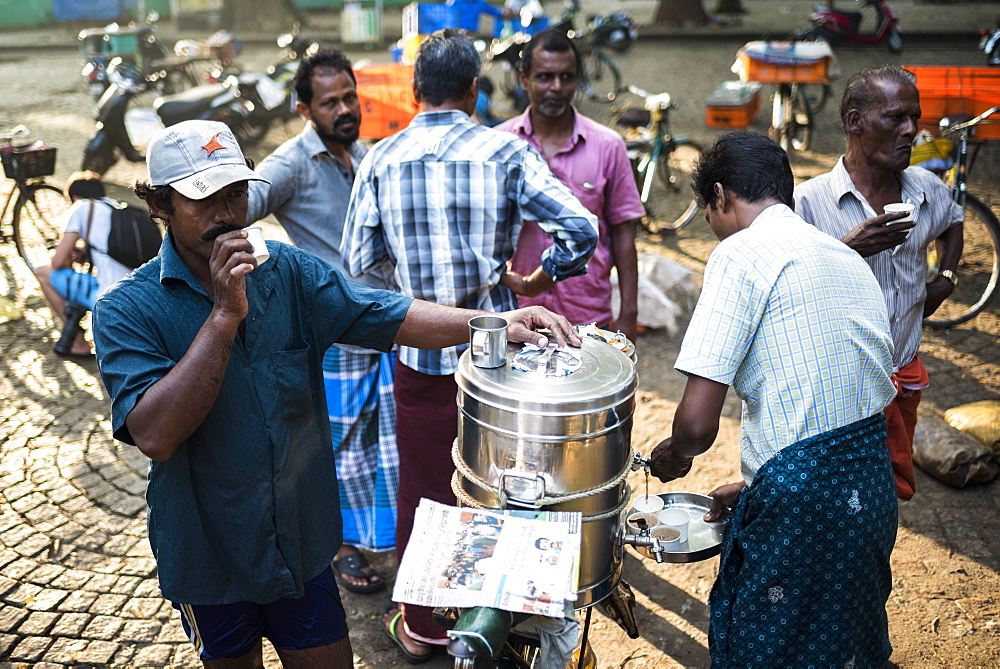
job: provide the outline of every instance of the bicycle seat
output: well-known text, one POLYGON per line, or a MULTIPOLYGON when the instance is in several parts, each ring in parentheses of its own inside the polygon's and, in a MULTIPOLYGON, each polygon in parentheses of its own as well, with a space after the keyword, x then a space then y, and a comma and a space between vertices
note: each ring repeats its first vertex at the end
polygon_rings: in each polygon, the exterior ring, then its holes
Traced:
POLYGON ((164 125, 169 126, 182 121, 199 117, 201 113, 210 108, 215 98, 222 94, 227 87, 223 84, 209 84, 200 86, 172 95, 159 98, 154 102, 154 106, 164 125))
POLYGON ((659 109, 665 109, 671 107, 672 101, 669 93, 663 93, 649 96, 645 99, 645 108, 651 111, 659 109))
POLYGON ((650 110, 636 107, 630 107, 623 111, 619 118, 616 120, 616 124, 624 127, 635 128, 648 126, 651 119, 650 110))

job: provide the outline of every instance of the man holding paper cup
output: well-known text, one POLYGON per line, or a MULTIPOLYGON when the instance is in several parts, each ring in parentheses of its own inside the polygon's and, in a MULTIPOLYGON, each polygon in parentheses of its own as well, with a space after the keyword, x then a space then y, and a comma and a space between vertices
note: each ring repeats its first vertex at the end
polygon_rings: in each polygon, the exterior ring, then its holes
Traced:
MULTIPOLYGON (((114 437, 136 447, 151 460, 147 492, 149 537, 163 595, 173 603, 203 662, 226 661, 225 666, 262 667, 262 636, 269 638, 286 666, 352 667, 353 663, 346 619, 330 564, 342 541, 339 499, 322 375, 323 352, 337 341, 387 351, 393 343, 435 348, 466 342, 469 318, 484 312, 451 308, 351 283, 327 263, 293 246, 267 241, 269 258, 259 265, 246 231, 248 181, 260 179, 249 167, 231 131, 222 123, 189 120, 158 132, 150 141, 146 155, 150 181, 135 185, 153 216, 164 221, 168 233, 158 256, 104 294, 94 311, 98 365, 111 399, 114 437)), ((581 342, 566 320, 538 307, 504 313, 510 339, 546 345, 546 338, 531 329, 549 328, 559 344, 581 342)))
POLYGON ((963 250, 963 213, 940 178, 921 168, 908 166, 921 108, 914 74, 897 66, 887 65, 864 70, 849 79, 841 104, 841 119, 846 138, 846 151, 832 171, 799 185, 795 191, 796 211, 808 222, 839 239, 860 254, 870 266, 885 295, 894 342, 893 379, 898 395, 886 409, 889 433, 889 447, 900 500, 910 500, 916 490, 911 450, 921 392, 930 379, 918 356, 923 318, 931 315, 952 292, 958 280, 955 272, 963 250), (937 245, 939 265, 937 276, 927 283, 926 249, 932 243, 937 245))

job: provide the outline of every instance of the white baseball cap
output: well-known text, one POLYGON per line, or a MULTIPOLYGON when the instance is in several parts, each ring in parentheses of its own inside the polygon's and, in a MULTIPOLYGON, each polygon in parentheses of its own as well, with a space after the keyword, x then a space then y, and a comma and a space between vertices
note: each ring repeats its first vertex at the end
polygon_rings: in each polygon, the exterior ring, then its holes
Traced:
POLYGON ((146 159, 150 182, 153 186, 169 185, 187 198, 198 200, 206 198, 223 188, 239 181, 252 180, 268 183, 247 166, 245 158, 230 128, 222 122, 199 120, 182 122, 159 131, 151 138, 147 146, 146 159))

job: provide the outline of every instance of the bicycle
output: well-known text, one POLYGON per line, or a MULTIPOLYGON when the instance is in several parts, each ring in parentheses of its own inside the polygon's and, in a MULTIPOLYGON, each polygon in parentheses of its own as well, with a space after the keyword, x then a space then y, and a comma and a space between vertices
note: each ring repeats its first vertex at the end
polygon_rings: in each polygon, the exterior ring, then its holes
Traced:
POLYGON ((674 232, 694 219, 699 208, 691 190, 691 176, 702 152, 701 145, 683 136, 672 134, 669 123, 670 110, 677 108, 669 93, 651 94, 634 86, 628 86, 628 91, 644 100, 643 107, 627 107, 618 111, 612 121, 612 125, 624 138, 641 198, 647 214, 641 221, 642 226, 649 234, 668 234, 674 232))
POLYGON ((627 52, 638 35, 629 13, 623 9, 612 13, 588 17, 586 33, 577 32, 574 27, 574 20, 580 9, 579 0, 568 0, 564 14, 555 28, 566 32, 574 41, 580 53, 582 65, 577 92, 579 100, 585 98, 597 103, 611 103, 623 90, 621 72, 605 49, 613 50, 622 53, 627 52))
MULTIPOLYGON (((574 42, 580 54, 582 66, 578 74, 577 101, 587 99, 597 103, 610 103, 624 90, 621 72, 605 49, 610 49, 622 53, 626 52, 637 37, 637 33, 627 12, 623 10, 608 14, 589 17, 587 33, 577 32, 574 27, 574 20, 579 10, 578 0, 569 0, 565 12, 553 29, 565 32, 574 42)), ((508 99, 514 114, 523 112, 528 104, 527 94, 520 88, 518 76, 522 50, 532 36, 524 32, 518 32, 506 37, 494 39, 486 50, 484 72, 492 72, 493 63, 499 61, 502 68, 497 82, 502 92, 508 99)))
POLYGON ((61 231, 56 223, 58 215, 66 209, 67 204, 60 188, 45 182, 45 177, 55 173, 56 147, 46 147, 39 142, 28 145, 15 145, 16 141, 27 137, 30 133, 25 126, 19 125, 8 131, 0 133, 0 160, 7 178, 14 181, 14 186, 0 211, 0 222, 6 220, 7 210, 11 211, 10 235, 2 234, 2 241, 13 241, 18 253, 33 274, 35 269, 49 263, 51 255, 61 236, 61 231))
POLYGON ((793 150, 806 150, 810 146, 814 114, 818 113, 825 105, 830 93, 828 70, 832 55, 826 42, 810 42, 801 35, 794 35, 784 42, 751 42, 738 53, 742 80, 777 84, 772 99, 772 114, 769 136, 787 152, 793 150))
MULTIPOLYGON (((946 126, 941 133, 942 139, 955 135, 957 146, 957 158, 952 166, 942 174, 943 180, 951 187, 954 199, 964 209, 963 240, 962 255, 956 270, 958 282, 949 298, 929 317, 922 322, 931 328, 946 328, 969 321, 986 308, 995 294, 1000 276, 1000 223, 991 208, 967 190, 967 181, 979 149, 989 140, 974 140, 975 127, 1000 111, 1000 107, 995 107, 970 120, 946 126), (971 138, 974 149, 970 157, 968 149, 971 138)), ((936 247, 928 247, 928 281, 938 274, 936 247)))

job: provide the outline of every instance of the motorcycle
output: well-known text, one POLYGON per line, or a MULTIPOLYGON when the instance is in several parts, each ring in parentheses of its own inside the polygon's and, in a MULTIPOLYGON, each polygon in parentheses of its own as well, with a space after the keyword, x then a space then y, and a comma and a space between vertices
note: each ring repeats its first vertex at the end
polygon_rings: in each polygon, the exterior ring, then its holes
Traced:
POLYGON ((97 100, 109 86, 108 67, 113 59, 118 58, 131 63, 147 78, 156 84, 162 94, 173 94, 197 85, 198 81, 191 71, 191 58, 171 59, 169 51, 157 35, 158 12, 151 11, 140 26, 132 23, 124 26, 114 23, 102 28, 85 29, 78 34, 81 53, 86 57, 81 73, 91 93, 97 100))
POLYGON ((987 29, 983 29, 980 34, 981 37, 979 45, 979 49, 985 53, 987 58, 987 65, 994 66, 1000 65, 1000 20, 998 18, 997 27, 991 30, 987 29))
POLYGON ((240 72, 227 76, 221 81, 203 85, 172 95, 160 95, 154 81, 150 81, 132 64, 121 59, 114 59, 107 70, 111 84, 99 100, 95 112, 96 128, 85 149, 82 168, 103 174, 121 157, 135 163, 144 160, 143 150, 150 137, 158 130, 185 120, 216 120, 228 124, 242 145, 248 147, 261 140, 275 121, 285 121, 297 117, 292 79, 298 66, 298 60, 314 44, 299 37, 294 29, 292 34, 283 35, 276 41, 282 49, 279 61, 268 68, 266 74, 240 72))
POLYGON ((158 130, 182 121, 195 119, 223 121, 236 130, 250 114, 252 104, 242 97, 239 86, 230 81, 200 86, 173 95, 158 96, 155 88, 134 65, 117 58, 108 66, 108 76, 111 84, 99 100, 95 111, 96 123, 95 130, 85 149, 81 169, 104 173, 117 162, 119 155, 131 162, 140 162, 145 159, 143 151, 151 136, 158 130))
POLYGON ((808 36, 821 38, 833 44, 839 41, 845 41, 866 44, 880 44, 884 42, 892 53, 901 53, 903 44, 897 16, 886 0, 859 0, 863 7, 873 7, 876 15, 877 26, 872 33, 862 32, 860 28, 863 17, 862 11, 844 11, 818 5, 814 6, 815 13, 811 14, 809 18, 811 26, 806 32, 808 36))
MULTIPOLYGON (((583 69, 579 74, 578 95, 599 102, 607 102, 614 98, 614 94, 604 96, 593 83, 605 78, 614 80, 615 94, 620 85, 618 70, 604 49, 625 53, 639 36, 627 11, 621 10, 607 14, 588 17, 587 32, 578 32, 575 28, 575 19, 580 9, 579 0, 568 0, 564 14, 552 28, 564 32, 577 43, 583 62, 583 69)), ((483 71, 490 71, 493 63, 500 63, 499 88, 513 114, 522 113, 529 103, 528 96, 520 86, 517 73, 520 65, 521 51, 530 39, 530 35, 522 31, 494 40, 486 49, 486 65, 483 71)), ((492 103, 493 83, 487 80, 490 88, 487 98, 481 101, 481 117, 499 118, 506 115, 502 109, 494 109, 492 103)))
POLYGON ((264 136, 272 123, 276 121, 286 122, 298 118, 293 80, 301 59, 306 55, 314 52, 320 47, 317 42, 302 37, 299 33, 299 24, 295 21, 291 32, 279 36, 276 41, 280 49, 279 60, 268 67, 265 74, 241 73, 236 78, 241 97, 249 103, 249 113, 234 126, 234 132, 238 138, 250 144, 254 143, 264 136))

